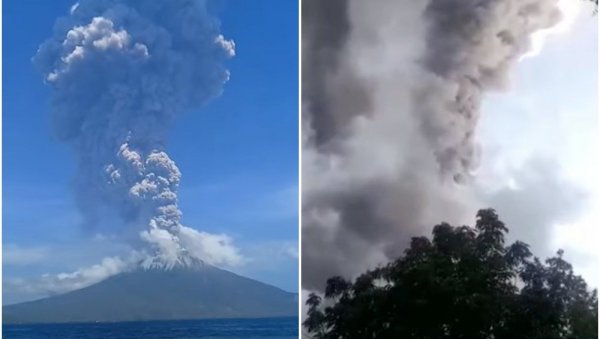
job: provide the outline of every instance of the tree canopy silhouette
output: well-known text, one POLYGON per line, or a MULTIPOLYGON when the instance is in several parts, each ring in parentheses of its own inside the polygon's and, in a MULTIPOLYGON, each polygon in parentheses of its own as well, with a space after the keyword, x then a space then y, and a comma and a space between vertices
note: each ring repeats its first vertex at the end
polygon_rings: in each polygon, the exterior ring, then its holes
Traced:
POLYGON ((561 338, 578 339, 597 338, 598 319, 597 290, 590 291, 585 281, 574 273, 571 265, 563 259, 563 251, 558 251, 556 256, 542 262, 531 254, 528 244, 518 241, 505 247, 505 235, 509 231, 492 208, 478 211, 475 227, 453 227, 445 222, 434 227, 432 239, 425 237, 414 237, 403 256, 383 267, 368 271, 352 282, 340 277, 330 278, 327 282, 323 300, 318 294, 311 294, 306 303, 308 307, 307 317, 303 324, 310 335, 316 339, 339 338, 353 339, 374 338, 390 338, 547 339, 561 338))

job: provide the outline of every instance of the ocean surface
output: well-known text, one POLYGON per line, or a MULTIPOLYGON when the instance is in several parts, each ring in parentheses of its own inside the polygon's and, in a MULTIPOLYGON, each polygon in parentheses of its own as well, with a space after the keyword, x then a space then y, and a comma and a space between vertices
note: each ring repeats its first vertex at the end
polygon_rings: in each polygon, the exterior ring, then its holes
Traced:
POLYGON ((34 339, 122 339, 136 338, 143 339, 189 339, 198 338, 209 339, 213 338, 242 339, 287 339, 298 338, 298 318, 288 318, 238 319, 216 319, 198 320, 104 323, 70 324, 5 325, 2 329, 3 338, 34 339))

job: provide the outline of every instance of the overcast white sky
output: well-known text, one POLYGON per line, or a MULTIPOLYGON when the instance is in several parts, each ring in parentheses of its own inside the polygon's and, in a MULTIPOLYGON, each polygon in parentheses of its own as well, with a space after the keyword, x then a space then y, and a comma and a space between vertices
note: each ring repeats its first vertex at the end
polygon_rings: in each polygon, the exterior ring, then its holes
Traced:
POLYGON ((518 238, 530 243, 540 256, 553 253, 559 248, 565 249, 565 257, 573 263, 577 272, 582 273, 589 283, 598 286, 598 244, 600 221, 600 202, 597 177, 600 172, 598 148, 598 36, 597 17, 592 15, 592 9, 578 1, 569 1, 579 9, 571 24, 562 32, 547 36, 540 55, 524 59, 512 73, 513 77, 509 92, 494 94, 485 100, 479 136, 482 147, 483 160, 479 175, 483 187, 504 186, 502 195, 493 199, 500 215, 507 223, 511 231, 511 238, 518 238))

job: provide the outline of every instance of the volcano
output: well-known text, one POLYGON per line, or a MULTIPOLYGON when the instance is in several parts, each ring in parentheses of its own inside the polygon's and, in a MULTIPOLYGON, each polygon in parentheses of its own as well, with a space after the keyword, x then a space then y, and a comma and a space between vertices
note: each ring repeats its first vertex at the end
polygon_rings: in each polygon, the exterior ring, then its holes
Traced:
POLYGON ((101 322, 196 319, 209 318, 252 318, 298 316, 298 295, 206 264, 189 267, 178 267, 170 269, 139 269, 118 274, 93 285, 63 294, 3 307, 3 320, 5 324, 39 323, 101 322))

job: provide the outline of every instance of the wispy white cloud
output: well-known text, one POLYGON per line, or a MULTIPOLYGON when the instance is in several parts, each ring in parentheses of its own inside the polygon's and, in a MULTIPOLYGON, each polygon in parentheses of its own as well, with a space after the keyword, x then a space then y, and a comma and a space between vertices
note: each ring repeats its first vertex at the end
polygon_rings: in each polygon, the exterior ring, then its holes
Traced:
MULTIPOLYGON (((50 247, 25 247, 14 244, 8 244, 4 246, 4 265, 16 265, 37 264, 41 267, 62 267, 62 272, 55 270, 51 273, 46 273, 36 277, 23 278, 12 274, 5 274, 3 282, 3 296, 6 303, 20 302, 60 294, 79 289, 92 285, 119 273, 133 269, 147 261, 152 261, 152 257, 146 253, 133 250, 130 246, 120 242, 111 234, 97 233, 88 241, 73 247, 50 247), (80 264, 79 268, 69 270, 78 260, 80 264), (89 262, 98 262, 102 255, 100 263, 90 265, 89 262), (62 261, 61 265, 57 264, 62 261)), ((206 233, 187 227, 182 227, 181 241, 193 257, 212 265, 226 268, 243 267, 247 261, 238 248, 233 245, 233 239, 227 235, 206 233)))
POLYGON ((49 252, 48 248, 44 247, 26 247, 15 244, 3 244, 3 264, 6 265, 22 266, 40 263, 48 256, 49 252))
POLYGON ((277 190, 266 197, 262 202, 265 208, 279 212, 274 214, 274 216, 285 218, 292 218, 298 216, 298 201, 299 189, 297 183, 294 183, 277 190))
POLYGON ((263 269, 271 267, 276 267, 282 263, 286 263, 297 260, 299 256, 298 245, 297 241, 283 240, 277 241, 271 241, 253 244, 244 249, 247 259, 247 266, 251 268, 261 268, 263 269))
POLYGON ((115 257, 106 257, 98 264, 87 267, 83 267, 73 272, 53 274, 45 274, 38 278, 33 279, 13 278, 5 278, 3 282, 3 294, 9 294, 18 295, 30 300, 32 296, 40 297, 51 295, 64 293, 86 287, 99 282, 124 271, 132 267, 132 265, 137 259, 137 254, 133 252, 130 257, 126 259, 115 257))
POLYGON ((297 244, 291 244, 287 246, 287 253, 290 257, 294 259, 298 259, 299 257, 299 252, 297 244))

